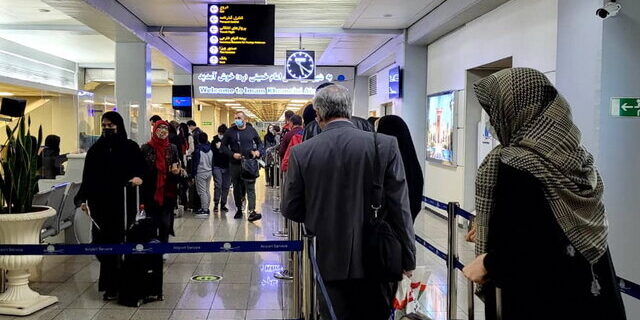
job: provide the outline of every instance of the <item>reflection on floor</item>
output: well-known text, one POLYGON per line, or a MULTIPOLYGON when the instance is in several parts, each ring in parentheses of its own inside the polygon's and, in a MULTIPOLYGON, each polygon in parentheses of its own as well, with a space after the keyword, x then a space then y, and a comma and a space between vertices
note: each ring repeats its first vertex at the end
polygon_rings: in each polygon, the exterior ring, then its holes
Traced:
MULTIPOLYGON (((96 291, 99 265, 94 256, 47 256, 33 275, 32 287, 41 293, 58 296, 59 303, 28 317, 14 317, 0 316, 0 320, 11 319, 66 320, 135 319, 165 320, 250 319, 289 319, 294 318, 289 312, 291 305, 290 283, 273 279, 273 273, 282 269, 284 255, 280 253, 217 253, 213 254, 183 254, 171 255, 165 264, 164 285, 165 301, 145 304, 139 308, 130 308, 104 302, 101 294, 96 291), (218 282, 196 282, 189 280, 192 276, 207 274, 222 275, 223 279, 218 282)), ((212 214, 208 220, 195 218, 189 214, 176 220, 176 238, 171 238, 170 242, 207 241, 246 241, 281 240, 272 236, 280 227, 279 214, 272 211, 279 190, 264 187, 264 182, 260 179, 257 183, 258 209, 263 215, 263 220, 256 223, 232 219, 236 209, 230 196, 230 212, 225 214, 212 214)), ((418 266, 424 269, 424 279, 428 284, 428 298, 430 315, 434 320, 446 319, 446 270, 444 261, 418 244, 418 266)), ((416 220, 416 233, 446 253, 447 232, 445 220, 425 211, 416 220)), ((467 283, 460 274, 458 288, 458 319, 467 319, 467 283)), ((473 247, 463 241, 462 229, 458 235, 460 246, 459 250, 463 264, 473 259, 473 247)), ((476 319, 484 319, 482 303, 476 298, 476 319)))

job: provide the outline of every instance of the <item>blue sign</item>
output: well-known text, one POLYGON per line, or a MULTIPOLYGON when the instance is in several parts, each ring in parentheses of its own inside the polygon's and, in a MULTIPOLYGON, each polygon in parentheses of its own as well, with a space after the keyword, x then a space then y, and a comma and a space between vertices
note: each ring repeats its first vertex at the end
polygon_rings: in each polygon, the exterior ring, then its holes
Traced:
POLYGON ((191 107, 192 105, 192 101, 191 97, 173 97, 172 100, 172 106, 175 107, 191 107))
POLYGON ((397 66, 395 67, 390 69, 389 72, 389 79, 388 83, 389 91, 389 96, 388 94, 389 99, 398 98, 402 97, 401 96, 401 91, 400 93, 401 87, 401 75, 400 68, 401 67, 397 66))

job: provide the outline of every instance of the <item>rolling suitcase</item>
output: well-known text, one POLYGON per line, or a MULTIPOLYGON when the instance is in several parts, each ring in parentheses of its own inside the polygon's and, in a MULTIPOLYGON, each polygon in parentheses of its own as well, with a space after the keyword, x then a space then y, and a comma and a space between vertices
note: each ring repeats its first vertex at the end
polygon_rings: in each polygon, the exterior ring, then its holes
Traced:
MULTIPOLYGON (((163 259, 161 254, 129 254, 124 256, 121 274, 122 284, 118 299, 118 303, 125 306, 138 307, 144 303, 163 300, 163 259)), ((136 221, 126 228, 125 233, 125 243, 145 244, 152 243, 159 243, 158 237, 159 231, 157 225, 153 219, 148 217, 140 218, 136 217, 136 221)), ((137 208, 140 208, 139 187, 136 187, 137 208)), ((127 226, 126 199, 126 187, 125 190, 125 226, 127 226)))

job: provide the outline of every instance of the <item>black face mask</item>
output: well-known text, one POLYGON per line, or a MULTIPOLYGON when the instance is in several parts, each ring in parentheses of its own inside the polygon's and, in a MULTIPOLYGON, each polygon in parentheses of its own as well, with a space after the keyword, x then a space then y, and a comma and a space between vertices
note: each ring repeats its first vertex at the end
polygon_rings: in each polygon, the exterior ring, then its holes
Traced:
POLYGON ((111 138, 116 136, 116 129, 112 128, 103 128, 102 133, 103 137, 107 138, 111 138))

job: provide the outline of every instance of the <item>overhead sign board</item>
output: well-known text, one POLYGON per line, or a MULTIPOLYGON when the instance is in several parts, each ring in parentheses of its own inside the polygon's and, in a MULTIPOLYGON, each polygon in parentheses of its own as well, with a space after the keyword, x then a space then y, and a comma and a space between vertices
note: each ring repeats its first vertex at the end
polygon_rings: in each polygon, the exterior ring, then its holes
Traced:
POLYGON ((388 85, 389 91, 388 98, 391 99, 396 98, 400 98, 401 94, 400 92, 401 88, 401 75, 400 68, 401 67, 397 66, 396 67, 389 69, 389 74, 388 85))
POLYGON ((208 5, 208 35, 207 39, 208 65, 223 65, 227 64, 240 65, 274 65, 275 17, 275 5, 269 5, 212 4, 208 5))
POLYGON ((315 51, 295 50, 287 50, 285 60, 285 71, 286 79, 291 80, 311 80, 315 79, 316 64, 315 59, 315 51))
POLYGON ((635 97, 633 98, 630 97, 626 98, 611 98, 611 115, 615 116, 624 117, 640 117, 640 97, 635 97))
POLYGON ((316 88, 321 84, 327 82, 333 82, 344 86, 353 92, 355 71, 354 67, 317 67, 315 76, 313 80, 288 80, 285 75, 283 66, 205 66, 193 66, 193 75, 194 97, 201 99, 233 98, 256 99, 287 99, 300 98, 308 99, 314 96, 316 88))

